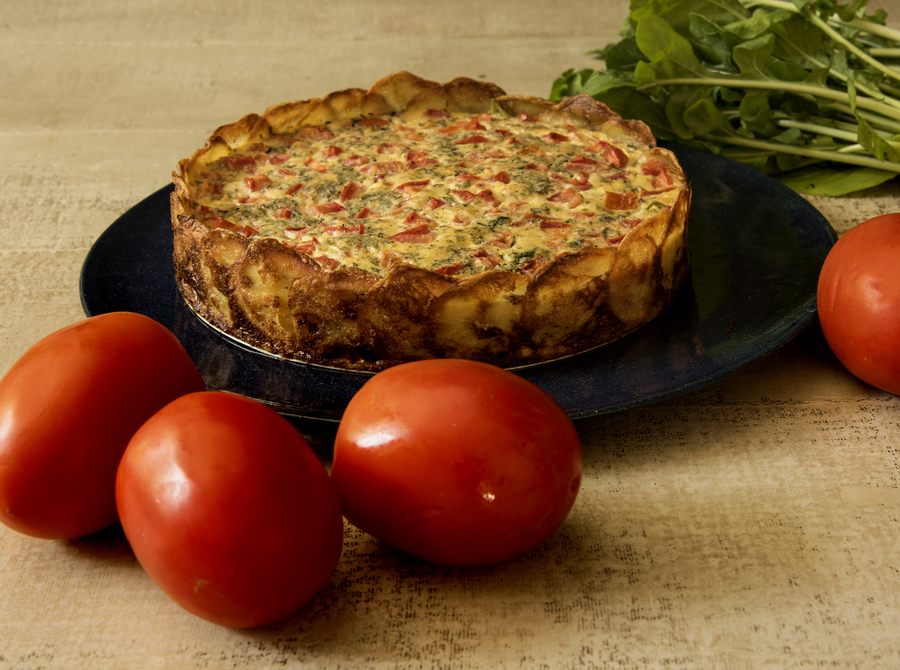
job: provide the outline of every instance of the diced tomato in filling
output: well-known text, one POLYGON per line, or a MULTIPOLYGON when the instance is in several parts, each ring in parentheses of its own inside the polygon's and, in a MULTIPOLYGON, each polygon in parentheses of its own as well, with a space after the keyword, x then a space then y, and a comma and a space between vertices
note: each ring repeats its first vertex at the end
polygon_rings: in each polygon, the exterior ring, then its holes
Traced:
POLYGON ((201 205, 195 212, 195 217, 201 220, 207 220, 218 216, 215 210, 210 207, 205 205, 201 205))
POLYGON ((458 140, 453 143, 455 145, 464 145, 469 144, 488 143, 492 141, 482 135, 473 135, 463 139, 458 140))
POLYGON ((355 167, 365 165, 369 162, 369 158, 365 156, 361 156, 357 154, 353 154, 344 160, 344 164, 348 166, 355 167))
POLYGON ((226 219, 217 216, 207 222, 211 225, 211 227, 219 228, 228 230, 242 234, 248 237, 258 234, 258 230, 252 226, 236 224, 226 219))
POLYGON ((507 171, 501 171, 492 177, 491 181, 507 184, 511 183, 510 182, 510 177, 507 171))
POLYGON ((559 143, 569 141, 570 138, 566 135, 555 132, 551 132, 543 136, 547 140, 552 142, 559 143))
POLYGON ((286 196, 293 196, 304 187, 304 184, 299 183, 290 187, 285 193, 286 196))
POLYGON ((495 206, 499 204, 499 202, 494 196, 493 191, 485 189, 479 192, 476 197, 484 202, 495 206))
POLYGON ((635 193, 620 193, 607 191, 605 200, 606 208, 613 210, 629 210, 636 209, 639 204, 639 194, 635 193))
POLYGON ((196 198, 201 199, 213 196, 221 196, 223 192, 221 183, 212 181, 204 181, 199 184, 196 191, 196 198))
POLYGON ((450 265, 437 268, 434 271, 440 274, 451 276, 457 274, 461 271, 462 267, 462 262, 457 262, 457 263, 450 265))
POLYGON ((255 167, 256 161, 254 157, 250 156, 225 156, 220 159, 230 170, 241 170, 255 167))
POLYGON ((403 191, 407 193, 414 193, 420 191, 430 184, 431 179, 423 179, 421 180, 417 180, 406 182, 395 187, 399 191, 403 191))
POLYGON ((529 212, 523 215, 523 219, 534 221, 534 220, 546 222, 551 222, 555 223, 559 222, 563 222, 563 219, 529 212))
POLYGON ((606 244, 609 246, 614 246, 621 242, 625 237, 625 235, 621 235, 616 237, 612 238, 606 240, 606 244))
POLYGON ((519 268, 519 271, 528 274, 532 274, 549 262, 547 259, 542 256, 535 256, 519 268))
POLYGON ((574 172, 593 173, 603 172, 609 168, 609 164, 605 161, 581 155, 567 162, 564 169, 574 172))
POLYGON ((578 191, 583 191, 591 189, 592 186, 585 173, 581 173, 571 179, 566 179, 560 176, 554 176, 565 183, 570 185, 574 189, 578 191))
POLYGON ((452 190, 452 192, 463 204, 467 204, 475 200, 477 196, 473 193, 469 191, 463 190, 452 190))
POLYGON ((291 154, 272 154, 267 157, 267 162, 272 165, 280 165, 286 162, 291 158, 291 154))
POLYGON ((296 244, 288 244, 288 246, 301 253, 311 256, 317 249, 317 243, 314 241, 305 242, 296 244))
POLYGON ((514 243, 515 239, 510 231, 498 231, 496 238, 490 240, 489 244, 496 247, 506 249, 510 248, 514 243))
POLYGON ((426 243, 434 241, 437 237, 435 233, 430 229, 428 225, 424 223, 388 237, 393 241, 405 243, 426 243))
POLYGON ((394 174, 405 171, 405 167, 403 163, 399 161, 386 161, 370 164, 363 168, 363 171, 369 174, 377 175, 394 174))
POLYGON ((480 247, 472 256, 489 269, 493 268, 500 264, 502 260, 498 254, 480 247))
POLYGON ((427 209, 432 210, 442 207, 447 203, 435 197, 431 197, 427 205, 427 209))
POLYGON ((642 173, 645 175, 658 175, 664 172, 666 168, 665 164, 659 160, 654 158, 650 158, 642 166, 642 173))
POLYGON ((333 225, 324 227, 323 232, 330 236, 355 235, 360 235, 364 234, 365 228, 363 224, 359 224, 356 226, 351 226, 344 224, 339 225, 333 225))
POLYGON ((402 146, 396 143, 391 143, 383 142, 378 144, 375 151, 379 154, 385 154, 394 153, 395 149, 402 146))
POLYGON ((248 177, 243 180, 246 187, 252 192, 257 192, 262 190, 272 183, 270 178, 266 175, 256 175, 252 177, 248 177))
POLYGON ((653 187, 657 189, 664 189, 673 185, 673 180, 671 174, 668 172, 663 172, 655 177, 653 183, 653 187))
POLYGON ((339 212, 345 211, 345 208, 340 204, 334 201, 318 205, 312 205, 307 209, 307 213, 316 217, 339 212))
POLYGON ((358 219, 373 218, 376 216, 367 207, 363 207, 358 213, 355 218, 358 219))
POLYGON ((479 117, 476 116, 469 120, 464 126, 465 130, 471 131, 475 131, 477 130, 482 131, 487 129, 480 123, 479 117))
POLYGON ((651 196, 662 194, 675 189, 676 187, 673 183, 673 185, 668 186, 651 190, 642 189, 640 195, 641 198, 645 198, 651 196))
POLYGON ((547 200, 553 202, 567 204, 570 209, 582 204, 584 200, 582 195, 578 191, 573 188, 567 188, 562 191, 548 197, 547 200))
POLYGON ((326 173, 328 171, 328 167, 311 158, 308 158, 304 163, 305 166, 310 168, 318 172, 322 173, 326 173))
POLYGON ((277 219, 287 220, 293 217, 293 211, 288 207, 284 207, 279 209, 274 212, 273 217, 277 219))
POLYGON ((530 114, 525 112, 521 112, 518 116, 518 120, 521 122, 532 122, 537 121, 538 118, 537 115, 530 114))
POLYGON ((391 122, 389 120, 382 117, 372 117, 356 121, 354 125, 366 127, 373 127, 377 126, 382 127, 387 125, 391 122))
POLYGON ((325 126, 304 126, 298 133, 298 137, 305 140, 314 141, 324 141, 334 139, 334 135, 325 126))
POLYGON ((414 169, 436 164, 437 164, 437 161, 429 157, 427 152, 423 150, 418 151, 408 151, 406 155, 406 160, 410 169, 414 169))
POLYGON ((331 158, 335 157, 339 155, 344 151, 341 147, 334 145, 329 145, 324 149, 322 150, 322 154, 327 158, 331 158))
POLYGON ((311 230, 311 228, 307 226, 301 227, 287 227, 283 229, 283 233, 290 239, 298 239, 311 230))
POLYGON ((320 256, 312 257, 322 268, 328 270, 332 270, 339 266, 340 262, 327 256, 320 256))
POLYGON ((458 122, 447 126, 437 131, 437 134, 444 136, 449 136, 455 134, 463 128, 465 124, 464 122, 458 122))
POLYGON ((614 146, 609 146, 604 153, 604 159, 613 165, 619 168, 627 167, 628 161, 627 155, 620 149, 614 146))
POLYGON ((546 219, 541 221, 539 225, 540 229, 545 231, 550 230, 554 230, 567 229, 572 227, 571 224, 558 219, 553 220, 549 219, 546 219))
POLYGON ((416 212, 411 212, 406 218, 403 222, 403 226, 417 226, 424 225, 428 226, 434 223, 434 222, 416 212))
POLYGON ((345 202, 354 198, 362 191, 362 186, 354 182, 347 182, 343 187, 340 198, 341 202, 345 202))
POLYGON ((452 116, 449 112, 443 110, 429 109, 425 112, 425 116, 432 118, 446 118, 452 116))

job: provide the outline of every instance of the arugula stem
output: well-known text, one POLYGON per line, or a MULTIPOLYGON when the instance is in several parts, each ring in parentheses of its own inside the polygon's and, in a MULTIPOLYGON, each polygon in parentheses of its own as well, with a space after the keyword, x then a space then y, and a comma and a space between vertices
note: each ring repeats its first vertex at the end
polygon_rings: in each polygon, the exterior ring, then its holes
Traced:
MULTIPOLYGON (((876 115, 857 110, 856 113, 874 126, 896 133, 900 133, 900 120, 887 118, 882 115, 876 115)), ((854 112, 848 104, 837 104, 830 105, 830 108, 849 117, 854 117, 854 112)), ((859 99, 856 103, 859 104, 859 99)))
POLYGON ((795 128, 800 130, 828 136, 850 142, 857 142, 858 136, 856 132, 841 130, 836 128, 818 124, 797 121, 789 119, 781 119, 776 121, 776 125, 786 128, 795 128))
POLYGON ((770 150, 774 152, 786 153, 826 161, 838 162, 900 173, 900 164, 884 161, 868 156, 864 156, 842 153, 835 151, 810 149, 791 145, 784 145, 735 136, 719 135, 710 135, 697 138, 731 144, 751 148, 770 150))
MULTIPOLYGON (((845 25, 868 33, 872 35, 900 43, 900 31, 875 22, 860 18, 854 18, 847 22, 837 20, 833 20, 840 25, 845 25)), ((780 0, 742 0, 742 4, 747 7, 758 6, 763 6, 800 14, 801 12, 793 3, 780 0)))
POLYGON ((900 48, 896 47, 873 47, 868 50, 870 55, 877 58, 900 58, 900 48))
POLYGON ((869 33, 872 35, 896 42, 900 42, 900 30, 893 29, 881 24, 865 20, 864 19, 855 18, 846 24, 852 27, 869 33))
POLYGON ((808 12, 808 19, 836 42, 840 43, 849 51, 855 55, 861 60, 867 63, 887 76, 900 81, 900 73, 887 67, 864 51, 847 40, 818 16, 811 12, 808 12))
MULTIPOLYGON (((849 102, 849 97, 847 93, 828 88, 788 82, 782 82, 774 83, 770 81, 741 79, 689 77, 685 78, 659 79, 646 84, 637 85, 635 89, 641 91, 662 86, 684 85, 691 86, 719 86, 727 88, 776 90, 815 97, 826 98, 841 103, 849 102)), ((891 101, 896 104, 888 104, 867 98, 857 97, 856 102, 857 106, 900 121, 900 101, 891 101)))

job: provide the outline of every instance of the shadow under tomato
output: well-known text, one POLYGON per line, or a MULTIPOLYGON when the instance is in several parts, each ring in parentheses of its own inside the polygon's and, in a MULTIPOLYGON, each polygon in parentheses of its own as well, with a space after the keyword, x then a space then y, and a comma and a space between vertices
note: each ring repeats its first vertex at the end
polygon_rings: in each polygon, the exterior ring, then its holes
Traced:
MULTIPOLYGON (((541 606, 534 596, 535 589, 545 595, 554 593, 559 570, 569 563, 585 563, 584 538, 578 527, 568 528, 565 523, 556 533, 538 547, 502 562, 480 567, 450 568, 429 563, 396 550, 353 527, 347 526, 344 555, 329 583, 310 601, 292 614, 267 626, 237 632, 249 651, 273 664, 309 663, 336 654, 365 658, 372 663, 421 654, 424 641, 421 636, 441 638, 452 628, 462 627, 472 632, 489 621, 541 606)), ((451 635, 461 644, 475 640, 464 629, 451 635)))
POLYGON ((339 424, 335 423, 289 416, 284 416, 306 440, 320 461, 329 466, 332 460, 335 437, 339 424))
POLYGON ((80 555, 100 560, 107 559, 113 561, 119 561, 126 559, 130 562, 135 560, 128 541, 120 524, 116 523, 98 532, 79 538, 61 541, 63 545, 69 553, 80 555))

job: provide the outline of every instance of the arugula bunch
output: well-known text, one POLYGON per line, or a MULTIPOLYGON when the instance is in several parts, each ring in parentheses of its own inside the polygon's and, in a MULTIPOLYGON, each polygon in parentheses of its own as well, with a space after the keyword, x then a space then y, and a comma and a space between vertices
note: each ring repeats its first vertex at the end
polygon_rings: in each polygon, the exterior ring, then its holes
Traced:
POLYGON ((619 41, 590 54, 605 62, 605 70, 567 70, 552 84, 551 100, 586 92, 625 117, 644 120, 658 138, 702 147, 751 166, 782 181, 797 192, 821 195, 842 195, 882 183, 900 173, 900 41, 900 32, 886 27, 883 10, 866 16, 867 0, 856 0, 844 5, 831 0, 633 0, 619 41))

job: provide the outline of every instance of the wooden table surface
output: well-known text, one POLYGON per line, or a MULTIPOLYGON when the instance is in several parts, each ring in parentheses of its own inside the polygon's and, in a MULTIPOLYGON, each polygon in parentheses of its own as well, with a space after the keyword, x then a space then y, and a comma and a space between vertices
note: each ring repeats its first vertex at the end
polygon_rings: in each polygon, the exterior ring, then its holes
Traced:
MULTIPOLYGON (((415 561, 348 527, 345 551, 332 580, 310 604, 276 624, 246 632, 218 627, 185 613, 158 590, 133 557, 119 527, 75 541, 36 541, 0 526, 0 668, 260 668, 292 666, 345 669, 481 668, 893 668, 900 667, 900 399, 854 380, 834 359, 815 324, 786 346, 721 382, 656 404, 578 421, 587 463, 583 488, 569 520, 544 546, 505 563, 481 569, 451 571, 415 561)), ((613 41, 628 9, 625 0, 366 1, 358 0, 248 2, 79 0, 0 1, 0 288, 0 374, 40 337, 83 317, 78 286, 81 265, 96 238, 125 211, 166 184, 174 164, 200 146, 215 127, 279 102, 319 96, 338 88, 367 86, 385 74, 404 69, 440 82, 462 74, 495 82, 509 92, 547 96, 554 79, 567 68, 595 65, 585 52, 613 41)), ((896 182, 853 197, 811 199, 839 233, 877 213, 900 209, 900 186, 896 182)), ((298 426, 327 456, 334 425, 310 422, 298 426)), ((899 14, 899 0, 879 5, 899 14)))

